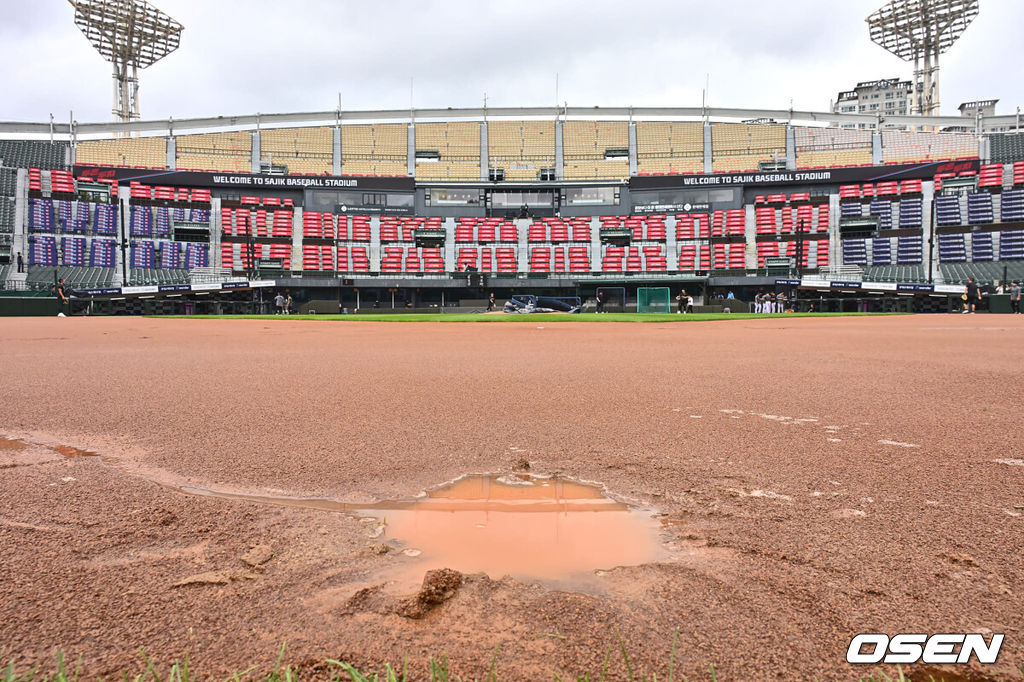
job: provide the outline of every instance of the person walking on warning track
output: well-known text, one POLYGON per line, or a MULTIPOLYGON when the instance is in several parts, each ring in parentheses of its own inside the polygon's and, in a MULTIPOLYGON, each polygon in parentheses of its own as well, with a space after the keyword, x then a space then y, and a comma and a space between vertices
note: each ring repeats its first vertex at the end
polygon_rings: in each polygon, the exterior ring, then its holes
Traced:
POLYGON ((598 291, 596 295, 596 313, 603 313, 604 311, 605 300, 603 291, 598 291))
POLYGON ((1022 288, 1020 282, 1014 281, 1011 286, 1010 293, 1011 312, 1014 314, 1020 314, 1020 304, 1022 288))
POLYGON ((487 308, 486 307, 487 312, 491 312, 495 310, 496 306, 495 296, 493 292, 491 292, 488 299, 487 308))
POLYGON ((677 314, 680 314, 684 313, 687 302, 687 294, 685 289, 682 289, 680 293, 676 296, 677 304, 677 314))

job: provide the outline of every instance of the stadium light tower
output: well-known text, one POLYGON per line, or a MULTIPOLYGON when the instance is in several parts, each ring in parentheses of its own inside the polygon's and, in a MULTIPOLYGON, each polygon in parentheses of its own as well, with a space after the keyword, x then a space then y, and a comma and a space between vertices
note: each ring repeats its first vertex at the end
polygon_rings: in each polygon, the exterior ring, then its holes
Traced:
POLYGON ((113 64, 114 93, 112 113, 124 123, 140 117, 137 69, 149 67, 178 48, 183 25, 142 0, 67 0, 75 9, 75 23, 93 46, 105 59, 113 64))
POLYGON ((893 0, 867 17, 872 41, 904 60, 914 62, 914 77, 912 83, 913 113, 920 115, 939 115, 939 55, 947 51, 960 37, 979 12, 979 0, 893 0))

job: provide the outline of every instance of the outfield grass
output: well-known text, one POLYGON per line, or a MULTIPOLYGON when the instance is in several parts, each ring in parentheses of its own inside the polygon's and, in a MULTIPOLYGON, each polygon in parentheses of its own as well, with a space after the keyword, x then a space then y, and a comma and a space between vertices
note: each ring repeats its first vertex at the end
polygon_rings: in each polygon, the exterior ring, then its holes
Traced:
POLYGON ((665 314, 612 313, 546 314, 416 313, 361 314, 265 315, 151 315, 146 317, 169 319, 239 319, 284 320, 354 321, 407 322, 525 322, 529 323, 568 322, 630 322, 634 323, 671 322, 690 322, 815 317, 880 316, 906 313, 794 313, 760 314, 745 313, 665 314))

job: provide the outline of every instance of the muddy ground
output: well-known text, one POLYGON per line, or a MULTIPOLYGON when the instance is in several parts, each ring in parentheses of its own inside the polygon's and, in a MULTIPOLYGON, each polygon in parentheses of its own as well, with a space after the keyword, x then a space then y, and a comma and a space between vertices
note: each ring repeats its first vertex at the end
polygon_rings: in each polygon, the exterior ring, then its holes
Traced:
MULTIPOLYGON (((53 666, 55 650, 81 660, 89 678, 140 669, 139 648, 163 663, 186 655, 203 677, 272 664, 282 641, 307 678, 323 675, 327 657, 371 667, 408 658, 411 671, 423 673, 425 657, 446 655, 459 676, 482 676, 500 644, 496 668, 501 680, 532 680, 596 670, 621 635, 635 669, 666 675, 673 631, 680 629, 676 671, 703 680, 713 662, 720 680, 853 679, 871 671, 845 664, 846 646, 858 632, 1005 632, 999 663, 968 679, 1024 679, 1024 317, 984 315, 767 320, 674 324, 533 323, 469 324, 98 318, 0 319, 0 435, 21 441, 0 443, 0 653, 19 667, 53 666), (188 495, 180 487, 355 502, 407 497, 469 473, 509 472, 528 463, 531 471, 600 483, 617 499, 654 507, 661 515, 670 561, 602 570, 586 586, 554 585, 498 575, 469 575, 418 599, 387 581, 387 573, 410 558, 394 540, 385 551, 373 525, 349 514, 188 495)), ((626 675, 619 655, 612 657, 611 678, 626 675)))

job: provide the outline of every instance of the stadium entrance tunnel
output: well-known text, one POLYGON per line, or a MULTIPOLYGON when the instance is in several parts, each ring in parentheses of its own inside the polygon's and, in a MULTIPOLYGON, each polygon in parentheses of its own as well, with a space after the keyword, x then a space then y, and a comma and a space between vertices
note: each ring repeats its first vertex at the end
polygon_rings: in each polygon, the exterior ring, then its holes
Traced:
POLYGON ((598 570, 649 563, 670 558, 661 538, 662 523, 650 509, 633 508, 606 495, 599 487, 555 477, 520 474, 467 476, 408 501, 387 501, 371 504, 348 504, 329 500, 258 496, 218 492, 191 487, 180 488, 185 493, 356 514, 373 524, 369 535, 401 552, 397 575, 398 582, 419 583, 424 571, 447 567, 465 573, 484 573, 495 579, 503 576, 565 584, 585 582, 598 570))

